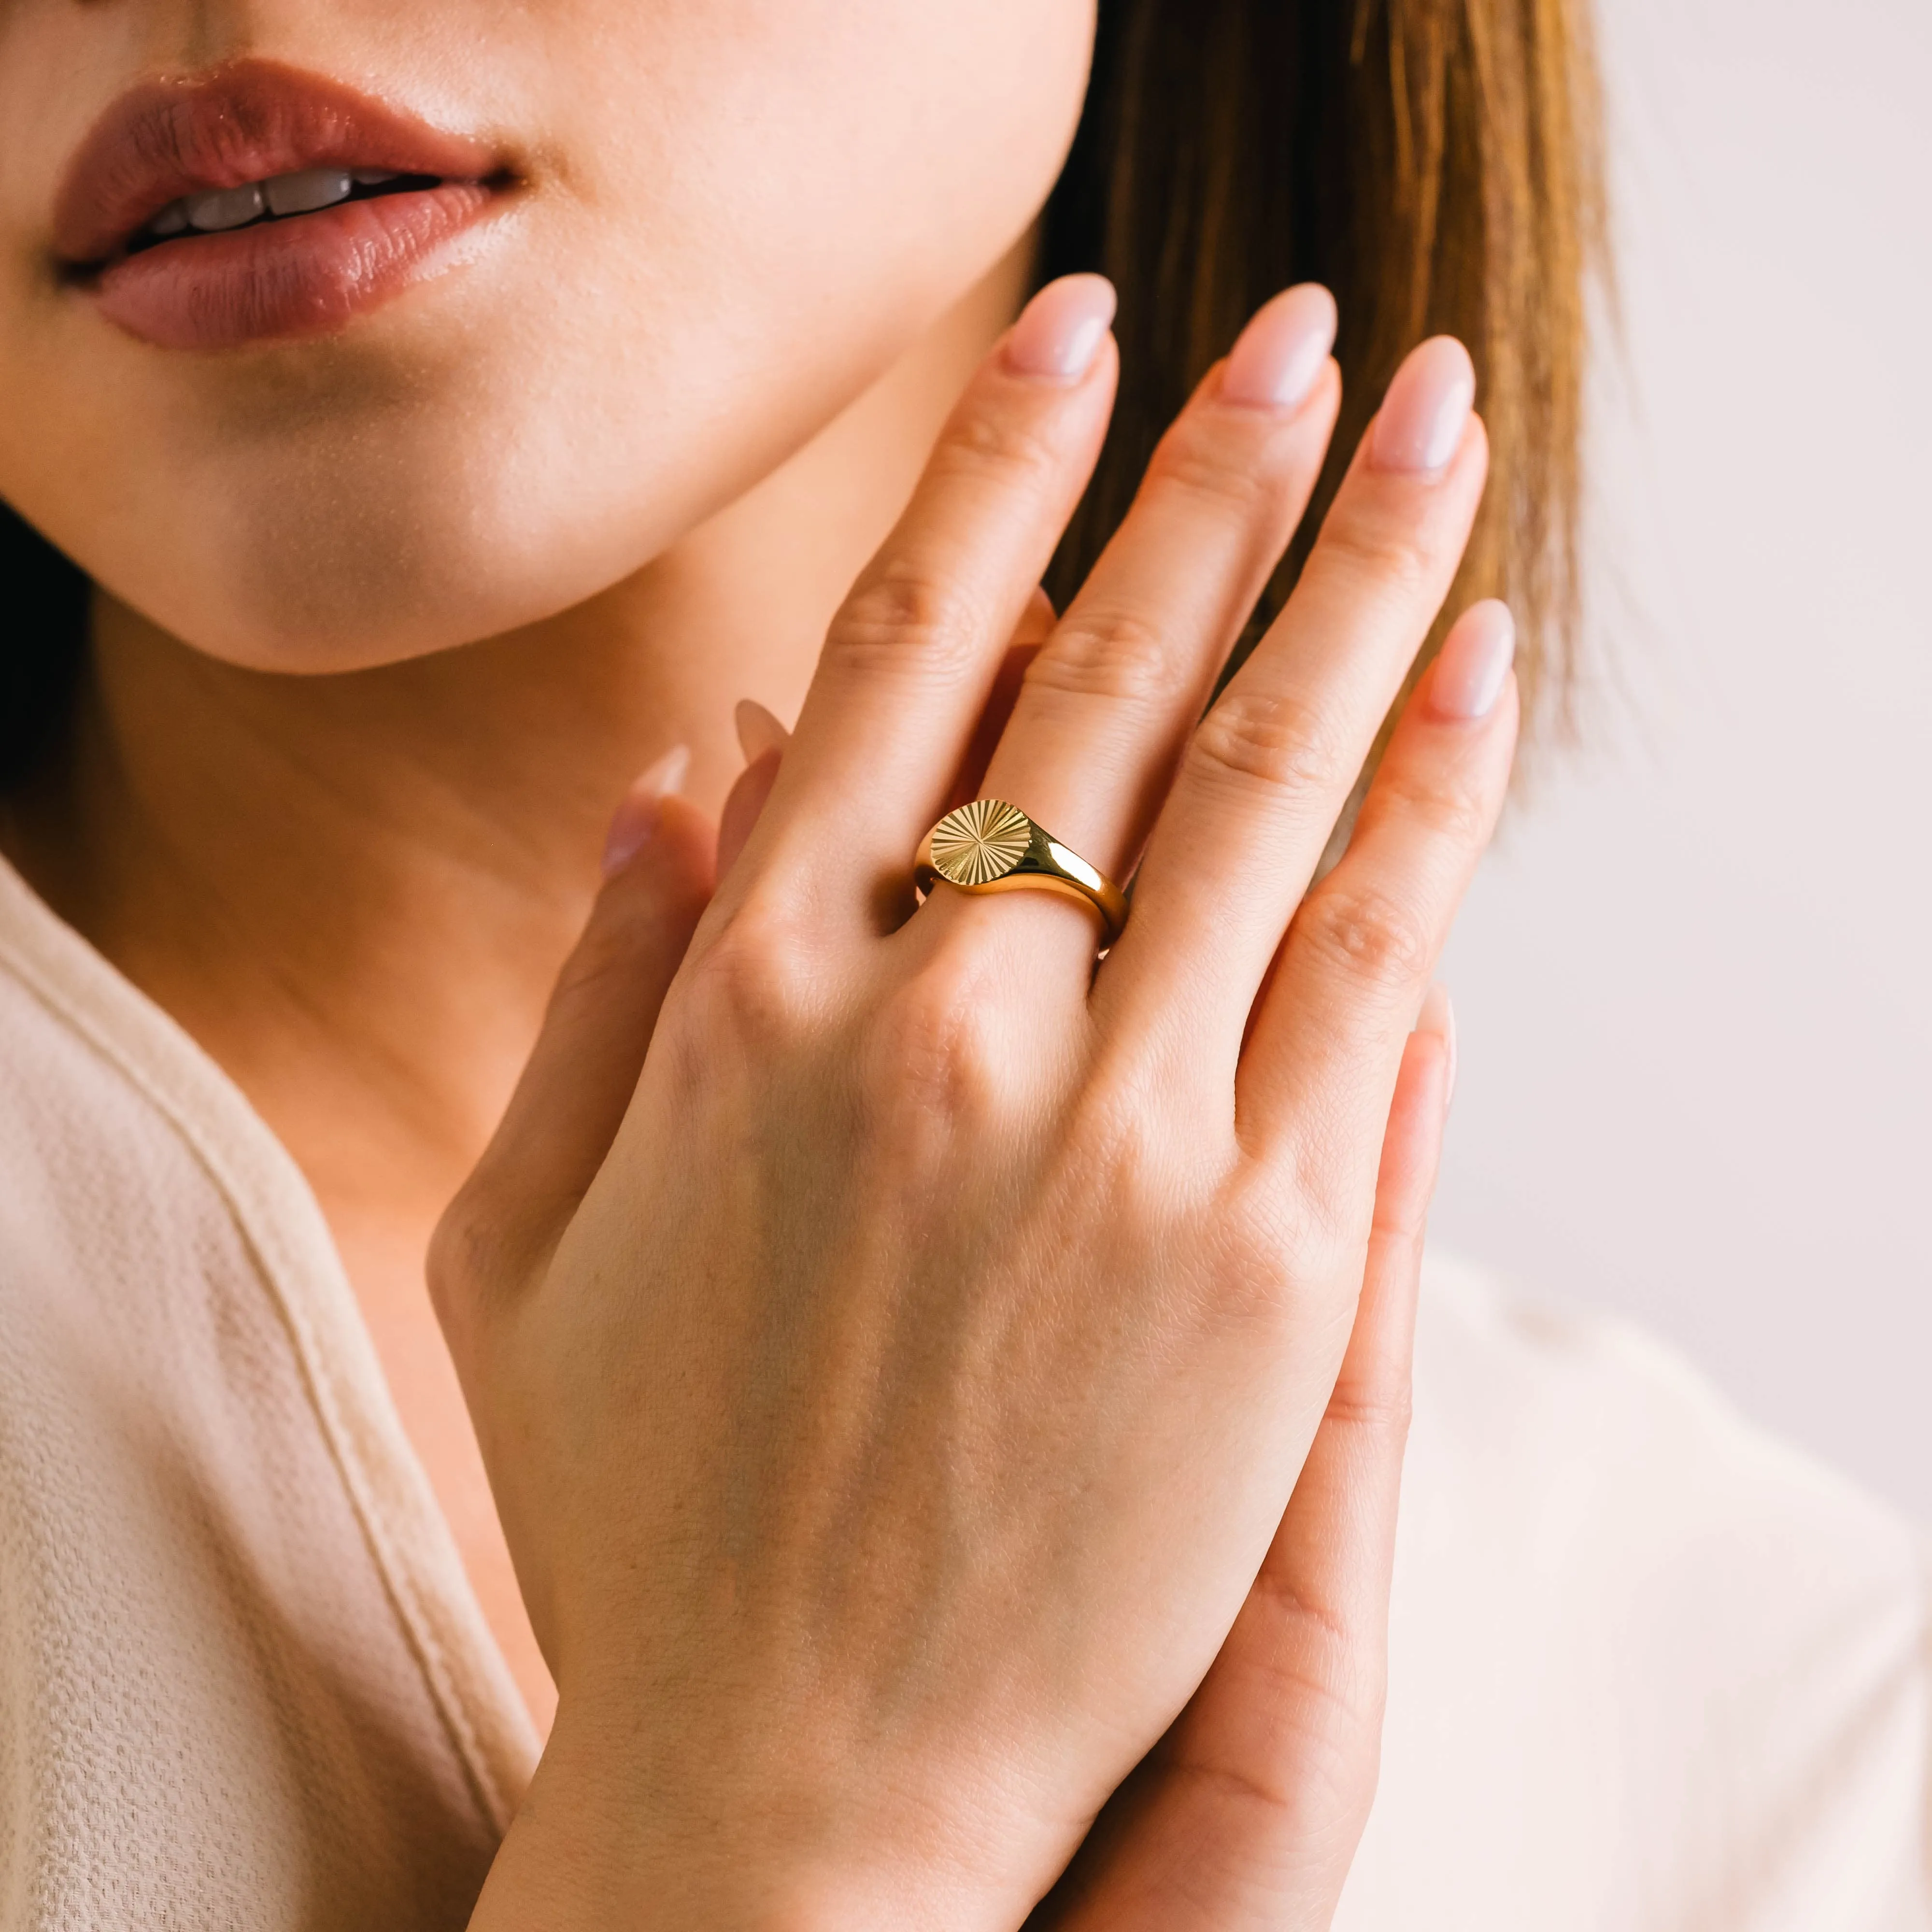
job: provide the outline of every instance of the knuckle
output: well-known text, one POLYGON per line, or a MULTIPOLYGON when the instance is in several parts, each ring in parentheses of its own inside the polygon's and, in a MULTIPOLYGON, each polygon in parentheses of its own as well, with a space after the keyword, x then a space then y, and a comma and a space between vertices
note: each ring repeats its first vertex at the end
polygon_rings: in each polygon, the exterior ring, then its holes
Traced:
POLYGON ((1324 1419, 1358 1432, 1378 1444, 1397 1448, 1406 1440, 1413 1422, 1413 1397, 1407 1378, 1386 1386, 1358 1388, 1339 1383, 1330 1400, 1324 1419))
POLYGON ((681 1018, 710 1048, 732 1044, 742 1053, 764 1057, 790 1051, 813 1034, 822 1016, 824 996, 805 938, 781 910, 752 902, 740 906, 687 975, 681 1018))
POLYGON ((1431 583, 1436 570, 1436 548, 1414 524, 1366 512, 1358 507, 1352 512, 1331 517, 1323 529, 1317 548, 1322 569, 1342 575, 1352 581, 1406 598, 1420 596, 1431 583))
POLYGON ((1028 668, 1026 681, 1034 689, 1096 697, 1138 706, 1160 703, 1171 694, 1179 672, 1173 645, 1160 627, 1139 614, 1122 608, 1098 608, 1087 610, 1075 610, 1028 668))
POLYGON ((1416 771, 1397 771, 1385 764, 1378 777, 1379 799, 1374 796, 1365 816, 1372 820, 1390 815, 1408 820, 1438 838, 1458 846, 1478 847, 1487 838, 1490 814, 1489 801, 1480 792, 1454 778, 1416 771))
POLYGON ((886 1097, 884 1110, 896 1127, 910 1127, 916 1138, 919 1126, 987 1120, 1001 1112, 1011 1078, 1002 1003, 991 995, 985 966, 965 947, 947 949, 882 1002, 874 1020, 868 1057, 869 1090, 886 1097))
POLYGON ((1149 490, 1193 498, 1211 509, 1246 521, 1277 505, 1288 480, 1279 464, 1268 462, 1269 448, 1255 449, 1250 440, 1231 438, 1224 426, 1204 417, 1184 417, 1158 448, 1147 472, 1149 490))
POLYGON ((1335 782, 1341 762, 1333 727, 1320 709, 1298 694, 1243 688, 1238 681, 1211 709, 1196 729, 1190 755, 1205 777, 1275 791, 1320 789, 1335 782))
POLYGON ((1198 1126, 1177 1136, 1169 1088, 1149 1070, 1102 1064, 1090 1066, 1064 1143, 1078 1150, 1083 1190, 1113 1204, 1111 1217, 1118 1226, 1136 1226, 1146 1214, 1148 1204, 1170 1191, 1177 1168, 1184 1171, 1201 1154, 1198 1126))
POLYGON ((1376 1149, 1364 1149, 1348 1111, 1328 1098, 1312 1106, 1274 1158, 1257 1168, 1238 1198, 1250 1240, 1262 1254, 1276 1256, 1287 1289, 1287 1310, 1307 1348, 1318 1354, 1326 1348, 1339 1365, 1353 1330, 1371 1234, 1376 1149))
POLYGON ((1330 885, 1318 889, 1305 901, 1294 923, 1300 943, 1316 950, 1330 967, 1358 980, 1402 984, 1419 980, 1430 971, 1435 952, 1434 934, 1418 909, 1393 895, 1376 888, 1330 885))
POLYGON ((1022 479, 1042 479, 1055 472, 1064 459, 1045 419, 1006 405, 964 409, 956 417, 934 448, 928 473, 940 478, 989 478, 1006 486, 1022 479))
POLYGON ((826 656, 832 663, 868 676, 916 665, 927 670, 962 668, 979 655, 979 644, 988 626, 979 599, 967 584, 902 556, 884 560, 861 579, 837 614, 828 634, 826 656))

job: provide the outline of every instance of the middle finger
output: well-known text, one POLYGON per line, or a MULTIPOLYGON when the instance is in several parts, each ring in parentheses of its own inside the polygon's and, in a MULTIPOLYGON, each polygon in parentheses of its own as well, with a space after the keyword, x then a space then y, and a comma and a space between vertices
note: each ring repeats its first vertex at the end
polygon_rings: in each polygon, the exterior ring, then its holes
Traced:
MULTIPOLYGON (((1329 356, 1336 314, 1328 291, 1312 284, 1288 290, 1264 307, 1162 440, 1132 508, 1087 581, 1033 662, 980 790, 1012 802, 1103 871, 1118 877, 1127 872, 1167 787, 1176 756, 1309 501, 1339 406, 1340 376, 1329 356)), ((990 910, 948 895, 950 917, 1012 919, 1010 906, 990 910)), ((1082 948, 1091 941, 1084 915, 1078 915, 1082 948)))

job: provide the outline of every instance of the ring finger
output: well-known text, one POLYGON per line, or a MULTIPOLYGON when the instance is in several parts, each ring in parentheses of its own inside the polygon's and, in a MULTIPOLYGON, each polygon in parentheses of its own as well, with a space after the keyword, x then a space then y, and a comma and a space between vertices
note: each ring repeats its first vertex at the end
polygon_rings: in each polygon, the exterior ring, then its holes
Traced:
MULTIPOLYGON (((1335 332, 1335 304, 1325 289, 1305 284, 1275 298, 1252 319, 1227 359, 1211 370, 1159 446, 1130 513, 1030 668, 987 772, 982 793, 1012 802, 1102 870, 1117 877, 1127 872, 1165 793, 1177 755, 1306 507, 1324 459, 1339 404, 1340 376, 1328 355, 1335 332)), ((988 916, 949 893, 947 917, 988 916)), ((1066 926, 1083 952, 1091 943, 1090 920, 1066 926)), ((994 916, 1011 922, 1010 903, 994 916)))
POLYGON ((1192 735, 1136 882, 1133 918, 1102 980, 1110 1014, 1131 1030, 1136 1016, 1216 1080, 1230 1076, 1252 1003, 1380 726, 1450 585, 1476 512, 1486 471, 1486 440, 1472 412, 1474 371, 1460 344, 1442 337, 1414 350, 1390 386, 1282 615, 1192 735), (1178 1036, 1171 1024, 1177 1013, 1194 1016, 1178 1036))

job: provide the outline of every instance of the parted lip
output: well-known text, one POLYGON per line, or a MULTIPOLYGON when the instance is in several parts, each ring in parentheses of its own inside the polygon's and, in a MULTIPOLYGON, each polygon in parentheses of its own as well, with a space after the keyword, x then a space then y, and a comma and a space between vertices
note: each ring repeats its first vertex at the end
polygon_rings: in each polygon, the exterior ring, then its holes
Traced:
POLYGON ((505 160, 484 142, 435 128, 341 83, 268 61, 249 58, 189 76, 148 80, 128 91, 106 110, 76 149, 56 199, 52 239, 58 258, 74 270, 98 267, 112 260, 159 211, 179 197, 324 166, 488 182, 507 174, 505 160))

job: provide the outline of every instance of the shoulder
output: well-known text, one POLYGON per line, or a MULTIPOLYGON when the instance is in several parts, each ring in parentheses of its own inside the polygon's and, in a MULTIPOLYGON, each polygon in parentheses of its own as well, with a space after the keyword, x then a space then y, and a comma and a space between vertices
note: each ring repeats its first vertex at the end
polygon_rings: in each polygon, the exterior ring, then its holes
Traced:
POLYGON ((1535 1300, 1447 1259, 1433 1257, 1426 1278, 1391 1636, 1390 1705, 1382 1796, 1341 1929, 1416 1923, 1725 1928, 1921 1928, 1932 1922, 1924 1892, 1928 1742, 1927 1562, 1918 1530, 1853 1486, 1752 1426, 1670 1351, 1620 1322, 1535 1300), (1430 1870, 1458 1894, 1456 1911, 1415 1886, 1430 1870))

